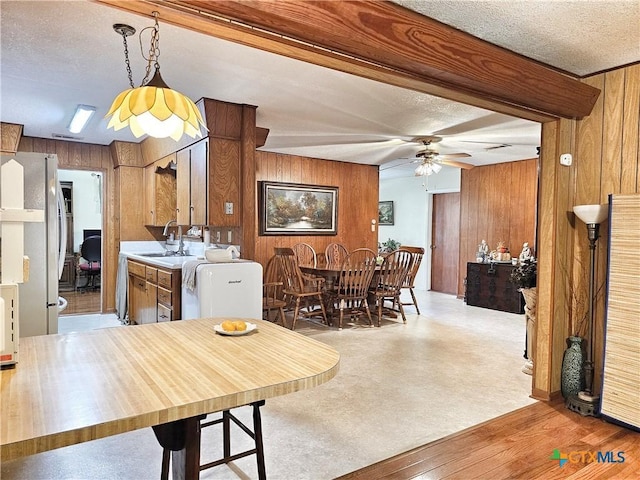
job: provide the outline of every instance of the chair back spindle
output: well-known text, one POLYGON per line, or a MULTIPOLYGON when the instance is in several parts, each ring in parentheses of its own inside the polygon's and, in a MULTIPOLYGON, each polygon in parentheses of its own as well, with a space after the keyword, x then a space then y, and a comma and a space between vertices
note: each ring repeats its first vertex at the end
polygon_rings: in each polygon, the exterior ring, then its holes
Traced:
POLYGON ((326 264, 329 265, 340 266, 344 261, 347 257, 349 253, 347 249, 342 244, 336 243, 331 243, 326 247, 325 252, 326 264))
POLYGON ((317 267, 317 255, 313 247, 306 243, 298 243, 292 247, 294 253, 298 263, 298 265, 309 266, 314 268, 317 267))

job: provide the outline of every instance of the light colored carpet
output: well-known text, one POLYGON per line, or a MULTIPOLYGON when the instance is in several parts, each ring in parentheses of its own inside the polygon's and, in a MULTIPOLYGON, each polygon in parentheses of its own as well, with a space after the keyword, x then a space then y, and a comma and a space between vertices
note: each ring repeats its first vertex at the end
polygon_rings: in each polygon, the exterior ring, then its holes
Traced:
MULTIPOLYGON (((262 410, 267 476, 275 480, 306 479, 330 479, 532 403, 530 397, 531 377, 522 373, 525 327, 524 316, 467 306, 456 297, 430 292, 417 292, 422 313, 419 317, 410 306, 407 324, 386 320, 381 328, 348 325, 342 332, 308 322, 299 322, 297 331, 333 346, 341 353, 340 371, 334 379, 316 388, 268 400, 262 410)), ((150 428, 60 449, 2 464, 1 479, 158 479, 160 474, 161 451, 150 428)), ((252 456, 228 465, 201 472, 201 479, 257 479, 255 460, 252 456)), ((203 429, 203 462, 218 458, 221 452, 221 435, 217 427, 203 429)), ((235 429, 231 447, 240 449, 250 446, 248 438, 235 429)), ((245 407, 233 411, 249 423, 251 409, 245 407)))

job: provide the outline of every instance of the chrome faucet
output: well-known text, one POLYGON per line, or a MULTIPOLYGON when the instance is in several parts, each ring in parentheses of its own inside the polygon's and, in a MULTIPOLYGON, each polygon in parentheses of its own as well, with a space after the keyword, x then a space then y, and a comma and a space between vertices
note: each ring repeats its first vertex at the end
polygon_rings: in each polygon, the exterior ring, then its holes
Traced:
POLYGON ((163 236, 165 236, 165 238, 168 234, 168 230, 169 226, 173 223, 176 223, 177 225, 177 220, 173 219, 175 220, 169 220, 166 224, 163 231, 163 236))
POLYGON ((178 230, 179 248, 177 252, 177 255, 181 256, 185 256, 186 254, 184 250, 184 243, 183 238, 182 229, 181 225, 178 225, 178 230))

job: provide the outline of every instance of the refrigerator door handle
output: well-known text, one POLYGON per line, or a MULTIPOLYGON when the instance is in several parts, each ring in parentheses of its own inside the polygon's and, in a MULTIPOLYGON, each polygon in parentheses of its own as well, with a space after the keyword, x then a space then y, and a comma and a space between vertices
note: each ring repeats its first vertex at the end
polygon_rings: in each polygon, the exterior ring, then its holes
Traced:
POLYGON ((66 208, 60 182, 57 180, 57 189, 58 219, 59 234, 58 251, 58 279, 60 279, 62 275, 64 267, 66 254, 67 237, 66 208))

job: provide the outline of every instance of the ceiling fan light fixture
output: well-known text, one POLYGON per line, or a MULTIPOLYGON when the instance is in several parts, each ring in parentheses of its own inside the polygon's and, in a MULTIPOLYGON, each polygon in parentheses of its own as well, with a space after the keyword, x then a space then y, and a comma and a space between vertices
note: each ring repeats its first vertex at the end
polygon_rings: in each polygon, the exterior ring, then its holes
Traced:
POLYGON ((423 161, 415 170, 415 176, 429 176, 437 173, 441 171, 442 165, 430 159, 423 161))
POLYGON ((160 75, 160 67, 158 62, 159 50, 158 42, 159 34, 157 12, 154 12, 155 26, 146 28, 153 28, 150 52, 145 80, 148 76, 152 63, 155 62, 155 72, 153 76, 147 83, 140 87, 134 89, 131 71, 129 65, 126 37, 133 34, 135 30, 131 27, 126 28, 120 24, 114 25, 114 30, 122 35, 125 47, 125 59, 131 88, 120 93, 115 99, 105 118, 112 116, 107 126, 117 131, 128 126, 136 139, 146 134, 155 138, 163 138, 170 137, 177 142, 185 133, 193 138, 202 137, 201 127, 208 131, 198 108, 190 98, 168 87, 160 75))

